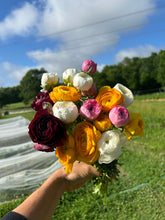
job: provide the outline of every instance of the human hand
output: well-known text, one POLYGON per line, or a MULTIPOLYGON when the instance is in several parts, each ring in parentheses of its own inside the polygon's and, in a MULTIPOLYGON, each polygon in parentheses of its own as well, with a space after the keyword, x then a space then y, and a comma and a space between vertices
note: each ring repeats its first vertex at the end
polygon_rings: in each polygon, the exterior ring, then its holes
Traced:
MULTIPOLYGON (((93 177, 96 176, 96 177, 99 176, 99 173, 98 173, 96 168, 90 165, 86 164, 85 163, 76 161, 73 165, 72 172, 70 174, 66 174, 64 180, 64 190, 65 192, 70 191, 76 190, 77 189, 84 185, 85 183, 93 177)), ((64 167, 62 167, 63 171, 61 172, 65 172, 64 169, 64 167)))
POLYGON ((47 220, 51 219, 52 216, 60 198, 63 193, 68 191, 72 191, 79 188, 85 184, 88 180, 95 176, 98 176, 99 174, 97 171, 97 169, 90 165, 80 162, 80 163, 76 161, 73 165, 72 172, 69 174, 66 173, 64 167, 62 167, 54 172, 43 184, 41 187, 40 187, 33 193, 22 203, 16 208, 13 211, 18 213, 24 216, 28 219, 33 219, 38 220, 43 219, 47 220))

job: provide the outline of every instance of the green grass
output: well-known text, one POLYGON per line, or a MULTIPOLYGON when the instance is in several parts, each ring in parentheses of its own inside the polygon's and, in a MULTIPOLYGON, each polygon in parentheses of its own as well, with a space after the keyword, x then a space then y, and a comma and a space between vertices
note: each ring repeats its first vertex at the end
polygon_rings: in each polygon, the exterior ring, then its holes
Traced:
POLYGON ((3 115, 2 114, 1 119, 5 119, 18 116, 19 115, 20 115, 30 120, 30 122, 33 118, 35 114, 35 111, 31 109, 31 108, 30 104, 26 105, 22 102, 17 103, 9 104, 5 106, 1 109, 0 110, 1 114, 2 113, 6 111, 7 111, 10 113, 6 115, 3 115), (26 112, 23 112, 24 111, 26 112), (27 112, 28 111, 30 112, 27 112), (20 113, 21 112, 23 113, 20 113))
POLYGON ((157 93, 146 94, 144 95, 135 96, 135 99, 139 100, 146 99, 165 99, 165 92, 159 92, 157 93))
POLYGON ((17 102, 19 103, 14 103, 6 105, 1 109, 5 110, 9 110, 7 111, 13 110, 11 111, 20 110, 30 109, 31 108, 29 103, 28 105, 27 103, 27 105, 22 102, 17 102))
MULTIPOLYGON (((135 100, 133 104, 129 108, 129 112, 139 112, 142 116, 146 127, 144 131, 145 133, 145 137, 135 137, 122 148, 123 154, 119 157, 119 162, 123 171, 120 175, 117 182, 110 186, 109 184, 107 201, 104 206, 102 198, 97 195, 93 194, 93 185, 92 181, 89 182, 79 190, 64 194, 60 200, 52 220, 75 220, 79 219, 84 220, 157 220, 165 220, 165 177, 163 177, 165 174, 165 121, 164 112, 165 102, 160 102, 156 101, 146 102, 138 100, 135 100), (133 188, 142 184, 144 184, 140 189, 133 188)), ((10 202, 0 206, 0 218, 7 212, 17 206, 24 198, 10 202)))
POLYGON ((10 115, 11 114, 3 116, 2 115, 1 119, 5 119, 13 117, 20 116, 24 117, 31 121, 33 119, 36 112, 34 111, 30 111, 32 112, 18 113, 14 114, 10 115))

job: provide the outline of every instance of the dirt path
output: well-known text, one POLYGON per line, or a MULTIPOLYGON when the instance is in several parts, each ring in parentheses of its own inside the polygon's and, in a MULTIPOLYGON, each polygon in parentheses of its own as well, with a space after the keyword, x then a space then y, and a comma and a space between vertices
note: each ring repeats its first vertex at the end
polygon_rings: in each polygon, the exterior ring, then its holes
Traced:
POLYGON ((143 99, 140 101, 165 101, 165 98, 161 98, 159 99, 143 99))

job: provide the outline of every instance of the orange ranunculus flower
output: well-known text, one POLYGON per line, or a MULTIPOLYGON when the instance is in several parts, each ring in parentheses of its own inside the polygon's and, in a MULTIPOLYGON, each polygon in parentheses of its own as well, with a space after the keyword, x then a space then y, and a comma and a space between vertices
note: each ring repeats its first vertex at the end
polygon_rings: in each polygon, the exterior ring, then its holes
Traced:
POLYGON ((49 96, 50 98, 54 103, 58 101, 55 96, 53 91, 49 93, 49 96))
POLYGON ((95 162, 98 158, 99 157, 99 153, 97 143, 100 138, 101 138, 101 134, 91 123, 83 121, 78 124, 77 125, 73 131, 74 139, 75 140, 76 154, 77 160, 82 161, 86 163, 91 164, 95 162))
POLYGON ((122 105, 124 101, 124 95, 120 93, 117 89, 113 88, 112 88, 109 86, 106 86, 102 87, 99 91, 99 93, 97 97, 96 96, 96 101, 98 102, 101 107, 102 105, 102 110, 105 112, 109 112, 114 106, 118 105, 122 105))
POLYGON ((94 122, 95 127, 99 130, 103 132, 104 131, 111 128, 112 124, 108 116, 103 114, 102 114, 98 116, 94 122))
POLYGON ((67 101, 71 101, 75 102, 79 100, 81 97, 81 95, 78 90, 74 87, 69 86, 65 86, 61 85, 61 86, 54 87, 53 91, 49 94, 51 99, 56 102, 57 101, 62 101, 60 100, 67 101))
POLYGON ((66 173, 71 173, 71 172, 73 165, 74 161, 76 160, 75 153, 75 147, 74 138, 71 136, 69 134, 66 140, 63 145, 64 146, 60 146, 56 147, 56 155, 59 159, 59 162, 66 167, 65 168, 66 173))
POLYGON ((137 113, 134 113, 130 115, 129 123, 124 127, 124 132, 128 139, 128 141, 131 137, 132 136, 138 136, 136 135, 142 136, 144 135, 144 131, 142 130, 146 127, 145 126, 142 120, 141 115, 137 113))

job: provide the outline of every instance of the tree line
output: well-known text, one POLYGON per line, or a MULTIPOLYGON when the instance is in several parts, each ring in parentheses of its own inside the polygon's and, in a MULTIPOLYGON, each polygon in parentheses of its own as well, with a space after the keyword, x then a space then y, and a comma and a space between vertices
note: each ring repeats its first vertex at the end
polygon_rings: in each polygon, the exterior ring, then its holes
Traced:
POLYGON ((131 58, 126 57, 124 60, 116 65, 112 65, 110 66, 106 65, 103 69, 101 73, 94 76, 97 84, 100 87, 106 84, 110 85, 112 88, 115 84, 120 83, 126 86, 131 89, 134 93, 144 94, 145 92, 149 93, 159 88, 164 88, 165 86, 165 51, 161 51, 157 54, 158 53, 152 53, 151 56, 145 58, 141 58, 137 57, 131 58))
POLYGON ((19 102, 23 102, 26 104, 27 104, 35 98, 35 97, 41 89, 40 84, 41 86, 41 78, 43 73, 48 72, 43 68, 39 69, 30 69, 21 80, 19 85, 15 87, 0 88, 0 107, 1 109, 4 105, 19 102))
MULTIPOLYGON (((149 93, 159 88, 165 88, 165 51, 162 50, 158 53, 152 53, 150 57, 142 58, 137 57, 131 58, 126 57, 123 61, 117 64, 113 65, 106 65, 101 72, 97 72, 94 76, 94 80, 99 88, 105 85, 108 85, 112 87, 116 85, 114 84, 120 83, 131 89, 133 93, 140 94, 149 93)), ((7 104, 14 103, 22 101, 27 104, 34 99, 36 95, 40 90, 41 78, 43 73, 48 72, 43 68, 39 69, 30 69, 25 75, 20 82, 19 86, 4 88, 0 88, 0 108, 7 104)))

